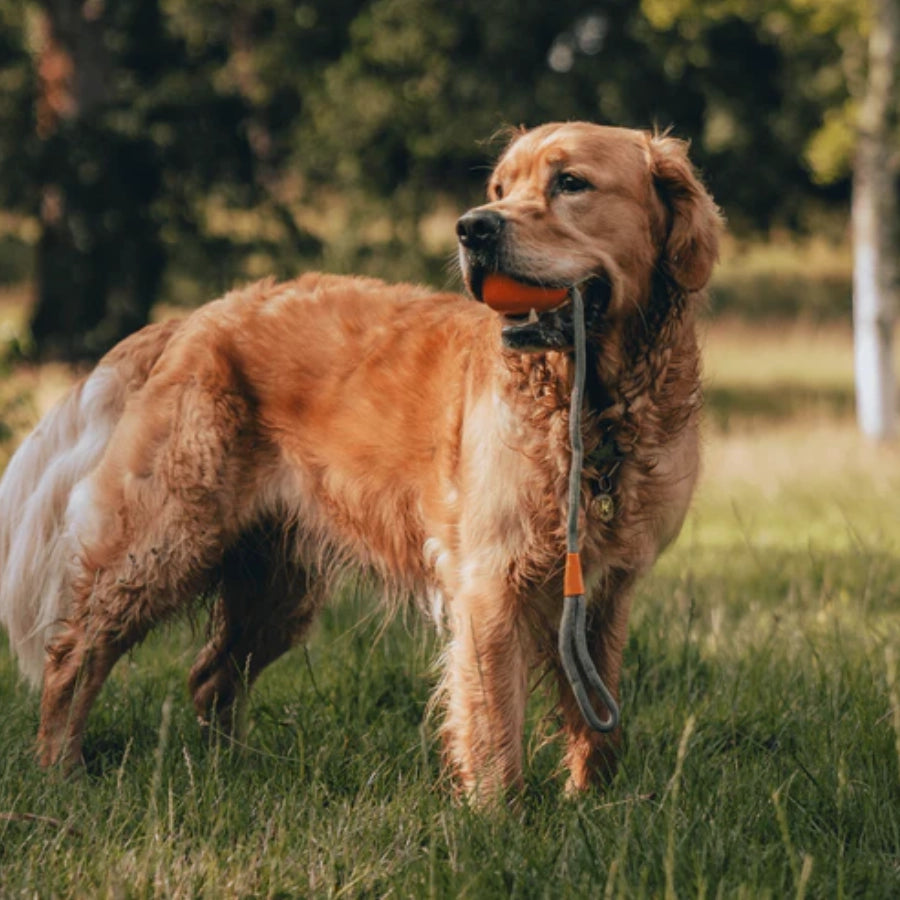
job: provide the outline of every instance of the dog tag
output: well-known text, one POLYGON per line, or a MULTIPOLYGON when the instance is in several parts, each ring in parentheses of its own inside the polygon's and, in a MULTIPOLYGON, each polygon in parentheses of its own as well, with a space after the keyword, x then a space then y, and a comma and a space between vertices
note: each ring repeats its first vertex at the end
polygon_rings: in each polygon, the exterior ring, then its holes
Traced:
POLYGON ((609 523, 614 518, 615 512, 615 505, 613 497, 609 493, 603 492, 592 498, 589 509, 589 513, 591 517, 604 523, 609 523))

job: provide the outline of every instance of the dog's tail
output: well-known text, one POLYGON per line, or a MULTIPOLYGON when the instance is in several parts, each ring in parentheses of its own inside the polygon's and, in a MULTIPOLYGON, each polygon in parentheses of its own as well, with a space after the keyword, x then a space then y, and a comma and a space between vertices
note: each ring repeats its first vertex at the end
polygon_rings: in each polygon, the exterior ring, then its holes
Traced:
POLYGON ((66 578, 75 549, 67 528, 67 510, 74 487, 98 465, 130 394, 142 385, 175 329, 175 323, 149 326, 126 340, 109 353, 89 376, 77 384, 44 418, 14 454, 0 480, 0 622, 5 628, 22 673, 35 687, 41 684, 45 646, 69 611, 66 578))

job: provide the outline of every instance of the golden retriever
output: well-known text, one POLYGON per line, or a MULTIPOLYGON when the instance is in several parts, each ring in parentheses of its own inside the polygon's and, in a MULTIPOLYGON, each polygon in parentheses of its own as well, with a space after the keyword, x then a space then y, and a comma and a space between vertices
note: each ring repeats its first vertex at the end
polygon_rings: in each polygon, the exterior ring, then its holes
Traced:
POLYGON ((161 620, 189 609, 203 593, 215 595, 209 641, 191 669, 189 684, 198 715, 225 721, 263 668, 303 637, 329 592, 330 575, 351 564, 377 573, 393 595, 416 595, 450 628, 440 687, 445 757, 465 794, 480 802, 521 784, 524 713, 531 672, 550 666, 558 683, 570 789, 582 789, 613 766, 618 733, 598 735, 585 724, 560 669, 556 648, 564 551, 572 333, 571 304, 536 316, 502 316, 478 302, 485 276, 498 271, 525 283, 581 287, 585 301, 589 361, 583 432, 588 454, 582 482, 582 551, 589 594, 587 641, 598 670, 616 697, 632 586, 681 527, 697 475, 700 380, 694 315, 716 257, 720 214, 687 161, 685 144, 671 137, 581 123, 563 123, 517 132, 489 179, 489 201, 458 220, 462 274, 473 299, 369 279, 310 274, 280 285, 268 280, 230 293, 176 322, 149 326, 116 346, 21 445, 0 482, 0 614, 24 673, 43 686, 38 751, 42 766, 78 764, 87 712, 115 662, 161 620))

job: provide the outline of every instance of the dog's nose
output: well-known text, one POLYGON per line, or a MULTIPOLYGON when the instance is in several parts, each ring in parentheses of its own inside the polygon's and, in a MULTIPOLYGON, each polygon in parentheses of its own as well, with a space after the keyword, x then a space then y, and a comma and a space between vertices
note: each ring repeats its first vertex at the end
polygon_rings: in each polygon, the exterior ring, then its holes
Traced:
POLYGON ((468 249, 477 249, 486 247, 496 242, 505 225, 505 219, 501 214, 493 210, 485 209, 476 209, 468 212, 459 218, 456 226, 456 230, 460 243, 468 249))

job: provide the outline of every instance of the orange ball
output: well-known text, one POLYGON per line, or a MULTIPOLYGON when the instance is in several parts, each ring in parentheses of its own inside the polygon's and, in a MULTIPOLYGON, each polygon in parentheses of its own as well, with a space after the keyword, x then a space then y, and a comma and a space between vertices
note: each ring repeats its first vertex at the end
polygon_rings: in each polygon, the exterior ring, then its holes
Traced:
POLYGON ((487 305, 499 313, 526 314, 532 309, 542 311, 556 307, 565 301, 569 290, 565 287, 555 288, 546 288, 519 282, 505 275, 492 274, 485 277, 482 287, 482 298, 487 305))

